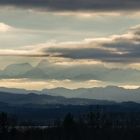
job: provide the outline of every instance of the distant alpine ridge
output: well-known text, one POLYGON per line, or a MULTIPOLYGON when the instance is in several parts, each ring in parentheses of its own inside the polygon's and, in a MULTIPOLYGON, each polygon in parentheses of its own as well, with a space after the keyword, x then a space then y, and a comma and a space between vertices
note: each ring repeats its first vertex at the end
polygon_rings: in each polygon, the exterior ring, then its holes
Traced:
POLYGON ((122 82, 130 81, 139 82, 140 80, 140 70, 132 69, 130 68, 126 69, 112 68, 108 68, 102 65, 97 64, 93 65, 89 65, 85 67, 86 66, 81 65, 69 66, 65 66, 50 64, 47 59, 46 60, 42 60, 35 66, 30 65, 29 63, 15 64, 8 65, 5 69, 0 71, 0 79, 5 78, 22 78, 41 79, 51 79, 62 80, 66 79, 75 80, 82 80, 80 81, 89 80, 96 80, 103 81, 122 82))

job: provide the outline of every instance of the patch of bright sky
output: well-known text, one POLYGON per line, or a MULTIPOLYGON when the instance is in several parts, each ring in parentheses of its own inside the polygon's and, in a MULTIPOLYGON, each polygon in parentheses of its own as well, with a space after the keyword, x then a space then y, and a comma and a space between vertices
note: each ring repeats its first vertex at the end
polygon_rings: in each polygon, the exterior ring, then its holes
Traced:
POLYGON ((46 88, 48 89, 59 88, 61 87, 71 89, 84 88, 84 87, 88 88, 101 87, 105 87, 110 85, 122 87, 126 89, 136 89, 140 87, 139 85, 129 84, 130 85, 126 84, 120 84, 122 83, 118 84, 108 83, 100 81, 93 80, 78 82, 79 81, 75 81, 67 80, 69 79, 58 81, 60 80, 55 80, 35 81, 27 79, 0 79, 0 86, 2 87, 13 88, 17 88, 21 89, 23 88, 29 90, 41 90, 46 88))
POLYGON ((22 47, 28 45, 32 45, 45 42, 49 42, 51 40, 62 41, 77 41, 82 40, 86 38, 92 38, 102 36, 107 36, 113 34, 120 34, 125 32, 129 27, 134 26, 140 23, 140 18, 136 16, 125 16, 120 14, 120 16, 108 15, 98 16, 80 17, 68 15, 59 15, 49 12, 41 12, 24 9, 14 8, 10 8, 10 9, 3 7, 1 7, 0 12, 0 22, 6 24, 15 28, 19 30, 13 31, 6 33, 0 33, 0 48, 17 48, 22 47))

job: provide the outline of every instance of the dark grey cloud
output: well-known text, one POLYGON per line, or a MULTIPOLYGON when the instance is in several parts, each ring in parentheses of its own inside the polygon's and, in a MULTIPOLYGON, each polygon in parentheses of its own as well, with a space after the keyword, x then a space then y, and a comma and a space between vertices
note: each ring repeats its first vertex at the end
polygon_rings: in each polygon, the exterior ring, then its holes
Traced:
POLYGON ((89 59, 96 60, 104 62, 123 63, 129 63, 140 62, 140 46, 138 47, 136 47, 131 50, 133 51, 129 50, 129 52, 122 54, 112 52, 108 50, 94 49, 95 48, 82 49, 78 48, 80 49, 55 49, 47 50, 48 52, 53 54, 54 52, 54 56, 57 57, 61 57, 75 59, 75 60, 78 59, 89 59))
POLYGON ((99 60, 108 61, 111 59, 109 58, 114 58, 114 62, 115 61, 119 61, 117 60, 115 60, 118 56, 117 54, 114 54, 110 51, 100 49, 92 48, 83 48, 85 49, 79 48, 74 49, 64 48, 65 49, 61 48, 62 49, 56 48, 55 49, 54 48, 50 49, 49 49, 46 51, 52 54, 54 53, 54 56, 57 57, 62 57, 76 59, 92 59, 99 60))
POLYGON ((79 42, 64 42, 58 43, 58 42, 47 44, 49 43, 40 44, 42 45, 37 44, 37 45, 31 47, 35 47, 28 51, 24 50, 0 50, 0 55, 3 56, 11 56, 32 57, 46 57, 51 58, 49 57, 64 58, 69 58, 74 60, 91 60, 103 62, 122 63, 139 63, 140 61, 140 26, 135 26, 137 27, 131 28, 124 34, 120 35, 116 35, 103 38, 97 38, 89 39, 79 42))
POLYGON ((109 37, 105 39, 99 39, 101 40, 95 39, 88 42, 89 43, 74 44, 62 46, 56 46, 44 48, 42 51, 45 53, 47 53, 51 55, 49 56, 61 57, 75 59, 75 60, 80 59, 88 59, 100 61, 105 62, 111 62, 116 63, 114 62, 121 63, 139 63, 140 61, 140 37, 139 30, 140 32, 140 28, 139 26, 134 29, 129 30, 128 33, 122 35, 114 36, 109 37))
POLYGON ((51 10, 85 10, 139 10, 140 6, 140 1, 138 0, 0 0, 0 4, 6 5, 10 5, 28 7, 33 7, 46 9, 51 10))

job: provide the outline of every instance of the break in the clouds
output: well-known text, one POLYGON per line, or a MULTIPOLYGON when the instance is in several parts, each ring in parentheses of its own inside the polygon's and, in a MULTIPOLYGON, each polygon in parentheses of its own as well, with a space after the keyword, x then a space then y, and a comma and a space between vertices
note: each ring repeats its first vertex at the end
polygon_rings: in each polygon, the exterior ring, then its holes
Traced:
POLYGON ((38 8, 45 9, 52 11, 61 11, 70 10, 68 11, 77 10, 99 10, 97 11, 103 10, 101 11, 108 10, 139 10, 140 6, 140 1, 138 0, 23 0, 0 0, 0 4, 7 5, 12 5, 22 7, 38 8))

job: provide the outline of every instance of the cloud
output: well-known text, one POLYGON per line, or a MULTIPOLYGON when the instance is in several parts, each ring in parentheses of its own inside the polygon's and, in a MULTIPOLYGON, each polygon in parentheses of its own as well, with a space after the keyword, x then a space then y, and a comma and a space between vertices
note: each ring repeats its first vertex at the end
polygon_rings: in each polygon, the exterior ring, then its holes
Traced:
POLYGON ((123 63, 139 63, 140 59, 140 26, 136 26, 129 29, 125 34, 119 35, 115 35, 103 38, 99 38, 87 39, 83 41, 79 42, 75 42, 71 43, 72 42, 62 43, 58 43, 50 45, 46 45, 46 46, 41 48, 40 51, 42 51, 42 53, 47 54, 52 57, 63 58, 68 58, 76 60, 85 59, 89 59, 102 62, 123 63))
POLYGON ((4 23, 0 22, 0 32, 7 32, 13 30, 13 27, 10 26, 4 23))
POLYGON ((70 11, 77 10, 75 11, 82 10, 96 10, 96 11, 100 10, 104 11, 109 10, 115 11, 113 10, 139 10, 140 6, 140 1, 138 0, 103 0, 23 0, 0 0, 0 4, 3 5, 12 5, 22 7, 38 8, 46 10, 46 9, 52 11, 66 11, 66 10, 70 11))
POLYGON ((25 47, 20 50, 0 50, 0 55, 3 56, 10 56, 39 57, 44 57, 60 59, 64 58, 65 59, 70 59, 75 61, 80 60, 89 60, 98 62, 113 63, 127 63, 125 64, 139 63, 140 61, 140 25, 136 25, 138 26, 132 27, 125 33, 120 35, 113 35, 108 37, 100 38, 96 38, 86 39, 82 41, 78 42, 53 42, 39 44, 25 47))
POLYGON ((16 50, 4 49, 0 49, 0 56, 10 56, 25 57, 46 57, 50 55, 46 54, 40 52, 36 52, 33 50, 16 50))

